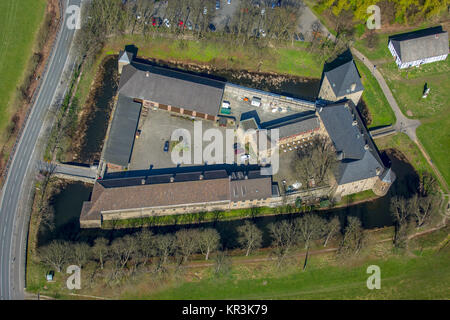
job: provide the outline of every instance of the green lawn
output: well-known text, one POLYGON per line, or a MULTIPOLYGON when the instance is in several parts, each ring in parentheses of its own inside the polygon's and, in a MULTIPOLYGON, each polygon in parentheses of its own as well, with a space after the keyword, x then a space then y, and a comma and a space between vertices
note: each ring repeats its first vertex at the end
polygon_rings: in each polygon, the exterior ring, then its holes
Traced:
POLYGON ((379 85, 377 81, 373 76, 368 68, 362 63, 358 60, 355 60, 359 73, 360 71, 361 78, 364 88, 362 97, 368 108, 372 118, 372 121, 368 128, 375 127, 390 125, 395 123, 395 115, 390 106, 379 85))
POLYGON ((11 105, 13 96, 23 77, 29 59, 32 54, 32 51, 35 35, 43 18, 46 4, 46 0, 2 0, 0 3, 0 28, 1 32, 0 49, 0 131, 1 134, 9 122, 10 117, 17 108, 17 106, 11 105))
MULTIPOLYGON (((439 254, 427 252, 418 257, 396 256, 385 259, 371 260, 355 267, 333 266, 322 267, 315 257, 311 258, 306 272, 299 271, 286 275, 267 277, 253 276, 249 275, 244 279, 233 279, 234 275, 223 280, 209 279, 188 283, 144 297, 151 299, 449 299, 448 284, 450 280, 450 256, 448 248, 439 254), (376 265, 380 267, 381 273, 381 290, 369 290, 365 284, 369 275, 366 272, 368 265, 376 265)), ((130 293, 123 298, 144 298, 130 293)))
POLYGON ((414 168, 419 174, 426 172, 433 174, 432 169, 421 152, 417 146, 406 134, 402 133, 396 133, 398 134, 383 137, 375 140, 377 147, 381 150, 392 148, 399 150, 406 157, 408 161, 414 168))
POLYGON ((148 58, 177 61, 189 63, 190 62, 206 64, 210 65, 216 68, 268 72, 273 72, 298 76, 320 78, 322 71, 324 61, 315 54, 308 51, 306 45, 301 43, 289 44, 284 45, 280 44, 276 47, 268 47, 260 50, 252 45, 241 46, 233 45, 227 42, 222 42, 217 39, 204 40, 200 41, 158 38, 145 38, 139 35, 129 35, 113 38, 106 44, 104 52, 111 53, 116 53, 123 49, 127 44, 133 43, 139 49, 138 55, 148 58))

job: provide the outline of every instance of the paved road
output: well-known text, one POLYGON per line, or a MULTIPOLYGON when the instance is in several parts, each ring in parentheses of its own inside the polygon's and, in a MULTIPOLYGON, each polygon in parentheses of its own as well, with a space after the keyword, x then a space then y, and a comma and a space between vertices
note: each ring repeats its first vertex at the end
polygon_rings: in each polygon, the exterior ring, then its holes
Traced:
MULTIPOLYGON (((27 213, 20 210, 21 198, 27 186, 26 177, 34 167, 33 159, 37 141, 47 112, 55 96, 69 53, 75 30, 71 30, 63 23, 46 73, 38 96, 33 107, 12 161, 2 192, 0 208, 0 299, 24 299, 24 285, 26 240, 28 228, 27 221, 27 213)), ((63 0, 63 5, 80 5, 81 0, 63 0)))

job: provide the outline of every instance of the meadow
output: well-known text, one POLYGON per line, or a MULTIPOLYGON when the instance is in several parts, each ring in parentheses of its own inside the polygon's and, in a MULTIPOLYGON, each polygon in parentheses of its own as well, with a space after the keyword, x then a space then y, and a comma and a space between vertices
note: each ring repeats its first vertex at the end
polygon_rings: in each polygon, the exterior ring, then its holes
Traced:
POLYGON ((2 0, 0 3, 0 29, 1 31, 0 40, 0 138, 4 143, 5 135, 5 131, 8 126, 11 116, 21 107, 15 104, 15 94, 17 94, 17 90, 24 78, 28 67, 29 61, 33 53, 34 39, 44 16, 46 0, 2 0))

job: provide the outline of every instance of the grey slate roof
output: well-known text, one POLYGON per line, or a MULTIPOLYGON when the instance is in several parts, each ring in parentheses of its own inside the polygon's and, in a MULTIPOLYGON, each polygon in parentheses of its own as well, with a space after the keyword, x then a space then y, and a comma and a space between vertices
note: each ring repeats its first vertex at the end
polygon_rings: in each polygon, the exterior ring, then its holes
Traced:
POLYGON ((218 113, 224 89, 224 82, 183 72, 173 70, 133 61, 131 64, 124 66, 120 80, 119 87, 119 93, 125 96, 152 101, 163 104, 209 114, 214 116, 218 113))
POLYGON ((364 89, 360 79, 360 76, 353 60, 350 61, 339 66, 327 72, 325 72, 325 76, 329 81, 333 91, 337 98, 339 97, 356 92, 362 91, 364 89), (351 86, 354 82, 356 85, 355 90, 351 92, 351 86))
POLYGON ((313 113, 305 116, 297 117, 287 117, 283 122, 283 119, 278 119, 281 120, 272 125, 267 125, 263 126, 266 130, 273 129, 279 129, 279 139, 310 131, 319 128, 319 122, 317 116, 313 113))
POLYGON ((135 135, 140 115, 141 105, 132 101, 133 99, 119 94, 118 100, 106 145, 104 155, 104 159, 108 162, 117 165, 124 166, 124 167, 128 165, 133 147, 135 135))
POLYGON ((448 32, 442 30, 442 27, 433 27, 435 28, 430 28, 402 34, 391 36, 390 38, 395 50, 401 59, 402 63, 414 61, 437 56, 445 55, 449 53, 448 44, 448 32))
POLYGON ((319 115, 332 141, 337 152, 343 155, 335 175, 339 185, 376 176, 377 167, 380 169, 380 175, 384 172, 385 168, 381 160, 377 150, 366 129, 356 109, 350 101, 347 102, 325 106, 319 109, 319 115), (369 145, 367 151, 365 145, 369 145), (352 124, 356 121, 356 125, 352 124))

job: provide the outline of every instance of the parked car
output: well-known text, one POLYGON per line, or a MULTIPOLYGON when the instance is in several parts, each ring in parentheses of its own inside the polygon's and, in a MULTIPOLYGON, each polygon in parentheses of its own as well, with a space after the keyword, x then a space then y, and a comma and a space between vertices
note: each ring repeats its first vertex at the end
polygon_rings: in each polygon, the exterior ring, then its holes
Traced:
POLYGON ((231 4, 231 0, 227 0, 227 4, 231 4))
POLYGON ((179 20, 178 22, 178 26, 181 27, 183 27, 184 23, 182 20, 179 20))
POLYGON ((219 10, 220 8, 220 0, 217 0, 216 3, 216 10, 219 10))
POLYGON ((214 32, 216 29, 216 28, 213 24, 209 24, 209 27, 210 31, 214 32))
POLYGON ((262 37, 266 37, 266 33, 262 28, 261 30, 260 28, 259 33, 262 37))
POLYGON ((236 143, 233 144, 233 148, 236 149, 240 148, 240 144, 236 142, 236 143))
POLYGON ((207 13, 207 7, 204 7, 203 12, 204 15, 208 14, 207 13))
POLYGON ((164 145, 164 152, 168 152, 169 150, 169 141, 166 141, 164 145))
POLYGON ((241 155, 240 159, 242 160, 240 161, 245 161, 250 159, 250 155, 248 154, 243 154, 244 155, 241 155))
POLYGON ((166 17, 163 21, 164 25, 168 28, 170 28, 170 22, 166 17))
POLYGON ((189 30, 192 30, 193 28, 192 24, 189 20, 188 22, 187 20, 186 25, 189 30))

